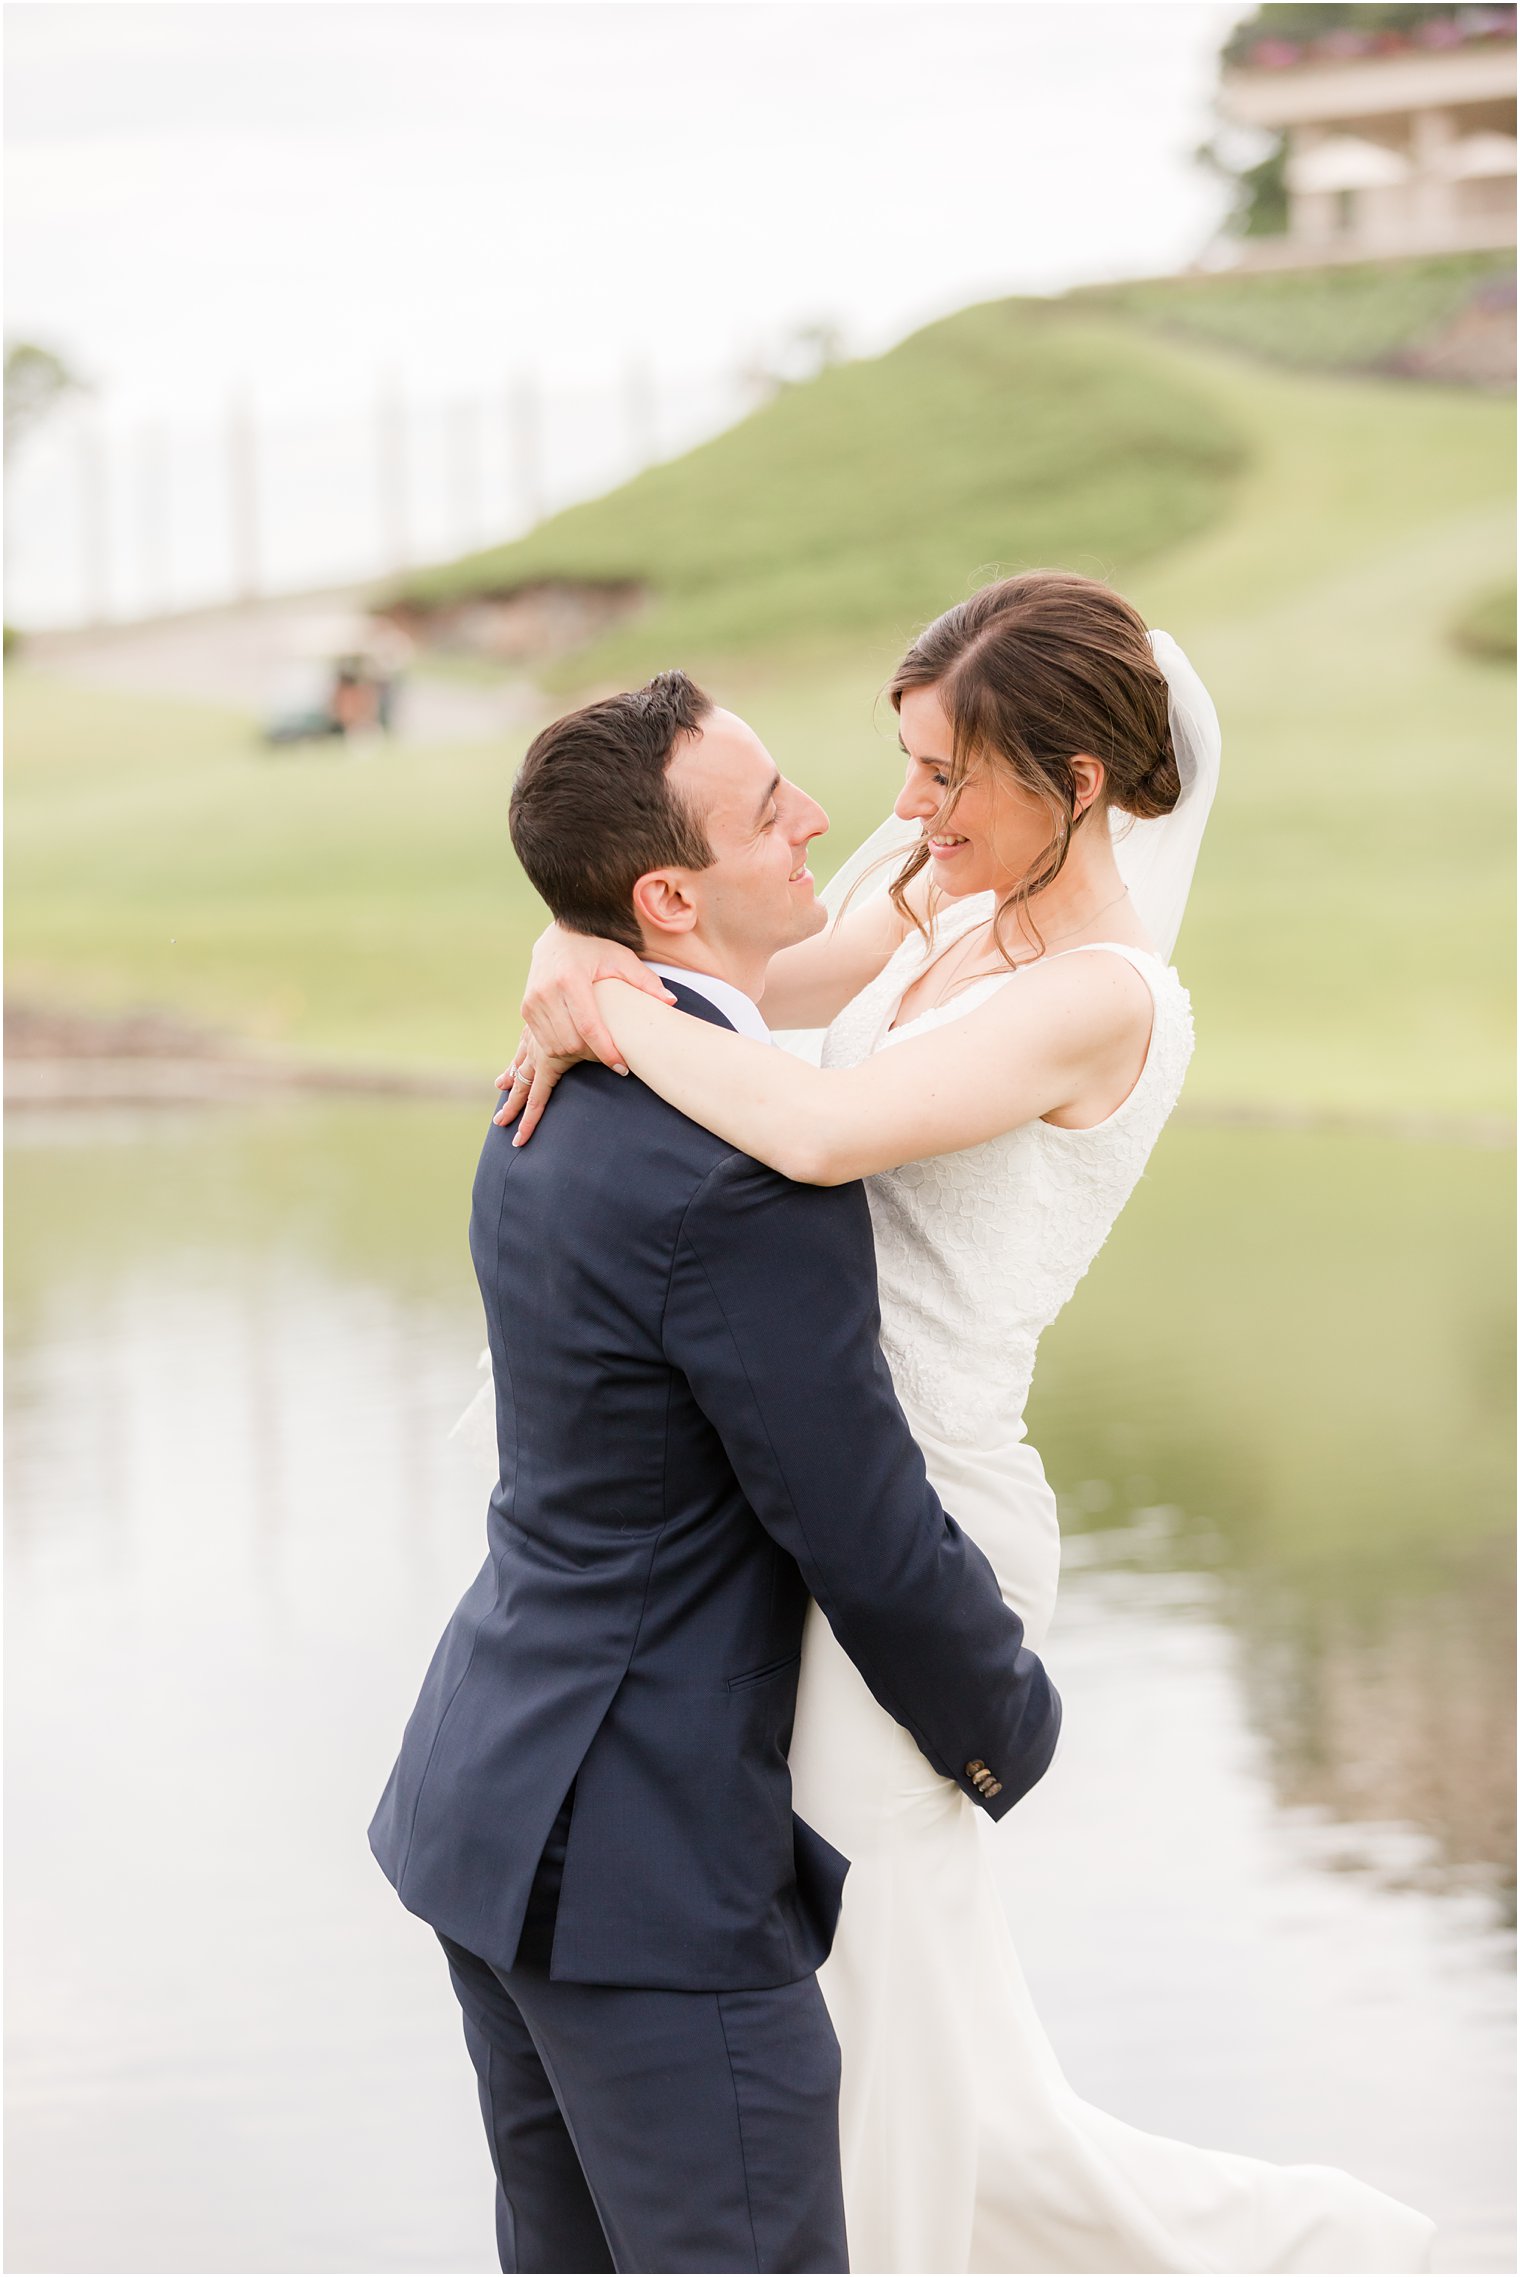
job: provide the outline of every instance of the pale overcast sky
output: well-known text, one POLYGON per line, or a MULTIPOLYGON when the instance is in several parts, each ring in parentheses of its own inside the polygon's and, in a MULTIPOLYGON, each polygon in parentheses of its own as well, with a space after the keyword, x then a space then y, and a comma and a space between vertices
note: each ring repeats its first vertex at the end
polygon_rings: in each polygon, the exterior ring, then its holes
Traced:
POLYGON ((27 3, 7 6, 7 334, 57 344, 120 406, 173 409, 238 384, 277 404, 342 399, 386 367, 419 386, 525 365, 569 380, 642 356, 671 373, 716 367, 816 316, 838 321, 856 351, 882 346, 926 318, 987 295, 1174 268, 1194 257, 1214 229, 1220 194, 1189 156, 1208 132, 1218 47, 1241 8, 1211 0, 930 0, 930 5, 826 0, 518 0, 375 5, 183 0, 174 5, 27 3))

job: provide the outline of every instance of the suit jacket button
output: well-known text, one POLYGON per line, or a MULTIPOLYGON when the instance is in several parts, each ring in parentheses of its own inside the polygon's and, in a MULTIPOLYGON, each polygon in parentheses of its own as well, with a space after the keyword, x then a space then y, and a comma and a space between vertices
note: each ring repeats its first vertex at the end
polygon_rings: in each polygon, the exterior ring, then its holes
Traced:
POLYGON ((965 1773, 968 1778, 975 1782, 980 1774, 985 1772, 986 1767, 982 1759, 973 1759, 965 1765, 965 1773))

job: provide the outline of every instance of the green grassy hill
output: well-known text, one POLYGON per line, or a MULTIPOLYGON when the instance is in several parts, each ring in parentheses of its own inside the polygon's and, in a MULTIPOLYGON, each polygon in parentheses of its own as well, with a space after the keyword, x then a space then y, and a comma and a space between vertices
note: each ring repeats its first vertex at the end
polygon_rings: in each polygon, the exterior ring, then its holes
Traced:
POLYGON ((1093 287, 1072 296, 1073 303, 1116 313, 1171 336, 1230 347, 1272 361, 1310 369, 1396 371, 1419 361, 1454 323, 1492 305, 1496 326, 1513 319, 1514 253, 1490 252, 1280 272, 1222 272, 1093 287))
POLYGON ((687 653, 745 655, 884 632, 894 641, 1005 565, 1058 561, 1112 576, 1219 520, 1249 440, 1210 391, 1138 333, 1087 319, 1066 304, 1022 300, 980 305, 923 331, 879 359, 833 367, 809 385, 790 387, 747 421, 677 460, 651 469, 609 496, 563 512, 524 539, 408 578, 398 596, 425 607, 551 578, 640 582, 650 593, 649 612, 555 674, 558 685, 617 678, 687 653))
MULTIPOLYGON (((780 396, 737 428, 601 498, 559 514, 525 538, 410 575, 390 596, 424 610, 555 579, 641 584, 650 598, 645 614, 545 673, 546 684, 567 688, 629 677, 683 651, 737 656, 881 632, 895 648, 920 623, 999 569, 1056 561, 1116 580, 1229 513, 1235 482, 1256 448, 1252 427, 1183 360, 1151 351, 1154 338, 1237 350, 1253 359, 1324 371, 1388 371, 1433 352, 1452 324, 1514 284, 1513 256, 1497 252, 1303 272, 1207 274, 1085 289, 1062 300, 1011 300, 977 306, 925 329, 880 358, 840 366, 780 396)), ((1512 331, 1512 311, 1495 306, 1485 322, 1512 331)))
MULTIPOLYGON (((1474 391, 1274 368, 1228 349, 1145 336, 1118 314, 1016 303, 937 327, 891 357, 826 375, 733 433, 498 555, 492 576, 667 574, 659 603, 563 675, 593 685, 682 662, 755 722, 783 766, 818 793, 835 818, 821 872, 887 810, 900 764, 875 698, 900 640, 993 567, 1044 559, 1114 576, 1147 616, 1181 638, 1212 687, 1226 728, 1225 775, 1178 957, 1199 1014, 1193 1104, 1358 1113, 1502 1114, 1509 1109, 1513 675, 1450 637, 1472 597, 1512 576, 1512 406, 1474 391)), ((87 692, 23 667, 10 671, 10 984, 14 993, 95 1007, 162 1002, 303 1052, 493 1071, 514 1039, 523 960, 542 915, 510 857, 504 818, 516 743, 268 764, 237 715, 87 692)))

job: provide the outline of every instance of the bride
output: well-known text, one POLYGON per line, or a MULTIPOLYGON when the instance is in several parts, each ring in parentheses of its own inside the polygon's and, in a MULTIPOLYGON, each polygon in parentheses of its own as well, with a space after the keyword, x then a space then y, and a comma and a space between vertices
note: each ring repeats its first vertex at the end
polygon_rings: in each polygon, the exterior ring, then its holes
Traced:
MULTIPOLYGON (((501 1083, 525 1141, 565 1065, 592 1054, 634 1073, 680 1110, 785 1175, 817 1184, 866 1179, 879 1263, 883 1351, 936 1492, 986 1553, 1037 1649, 1054 1612, 1060 1554, 1056 1503, 1022 1421, 1039 1337, 1077 1287, 1134 1187, 1177 1098, 1192 1049, 1190 1004, 1170 956, 1218 773, 1219 730, 1210 698, 1179 648, 1106 586, 1068 573, 1035 571, 991 585, 942 615, 910 648, 890 683, 907 773, 893 816, 833 881, 836 924, 773 959, 761 1006, 773 1029, 826 1029, 818 1064, 668 1011, 656 975, 623 948, 551 929, 535 952, 523 1045, 501 1083)), ((1149 2136, 1080 2101, 1067 2084, 1031 2005, 972 1806, 876 1703, 814 1609, 807 1628, 791 1762, 797 1811, 852 1861, 834 1950, 820 1977, 842 2050, 841 2145, 852 2267, 878 2272, 1401 2272, 1426 2268, 1432 2226, 1415 2212, 1329 2167, 1281 2167, 1149 2136)))

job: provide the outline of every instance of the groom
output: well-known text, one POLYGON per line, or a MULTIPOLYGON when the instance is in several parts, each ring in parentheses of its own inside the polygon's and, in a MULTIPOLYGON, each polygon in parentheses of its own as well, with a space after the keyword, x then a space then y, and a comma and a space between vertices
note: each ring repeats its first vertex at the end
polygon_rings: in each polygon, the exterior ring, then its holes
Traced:
MULTIPOLYGON (((488 1557, 440 1641, 369 1836, 404 1904, 438 1931, 460 2003, 496 2172, 500 2263, 518 2271, 845 2271, 837 2132, 838 2047, 814 1976, 831 1943, 848 1862, 793 1814, 787 1765, 806 1601, 815 1598, 874 1694, 940 1773, 998 1818, 1041 1777, 1055 1746, 1060 1704, 982 1555, 938 1505, 880 1356, 872 1233, 863 1188, 796 1186, 682 1117, 634 1079, 585 1063, 564 1078, 545 1137, 525 1150, 492 1125, 476 1177, 470 1242, 487 1315, 497 1397, 500 1477, 488 1510, 488 1557)), ((626 941, 665 968, 684 1014, 764 1036, 755 1000, 769 956, 823 925, 805 855, 827 817, 777 771, 757 737, 677 672, 555 722, 529 748, 511 802, 512 839, 529 878, 562 923, 626 941)))

